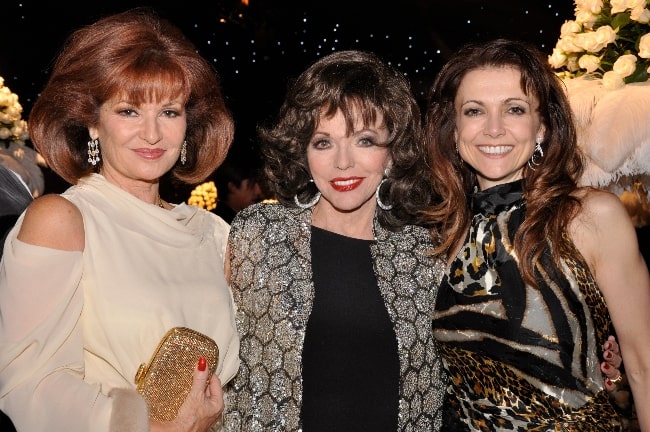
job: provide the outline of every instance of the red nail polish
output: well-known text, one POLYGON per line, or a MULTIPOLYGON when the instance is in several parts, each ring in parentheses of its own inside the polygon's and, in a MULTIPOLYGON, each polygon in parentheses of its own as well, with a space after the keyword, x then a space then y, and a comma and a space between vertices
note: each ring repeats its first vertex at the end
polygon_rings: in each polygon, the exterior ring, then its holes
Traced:
POLYGON ((607 363, 605 363, 603 367, 604 367, 604 369, 608 370, 610 369, 610 365, 607 363))
POLYGON ((207 362, 205 358, 203 357, 201 357, 198 362, 198 370, 201 371, 205 371, 207 366, 207 362))
POLYGON ((612 358, 612 353, 608 351, 606 353, 605 351, 604 357, 609 360, 610 359, 612 358))

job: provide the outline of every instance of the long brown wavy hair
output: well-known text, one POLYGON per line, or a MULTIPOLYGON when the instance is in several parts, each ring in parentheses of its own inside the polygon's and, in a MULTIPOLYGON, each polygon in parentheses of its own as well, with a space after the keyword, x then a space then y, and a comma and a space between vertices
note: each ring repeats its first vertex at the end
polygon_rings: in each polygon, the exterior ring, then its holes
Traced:
POLYGON ((543 156, 541 163, 533 169, 525 165, 523 172, 523 189, 526 200, 526 218, 516 234, 514 247, 519 257, 519 267, 525 281, 535 287, 534 265, 551 242, 554 261, 571 255, 573 250, 569 238, 565 235, 567 225, 580 209, 580 202, 575 196, 577 181, 583 169, 583 158, 578 146, 572 112, 561 80, 555 75, 543 54, 537 48, 524 42, 499 39, 489 42, 470 44, 458 51, 439 72, 429 93, 424 130, 427 157, 438 201, 427 210, 427 219, 441 230, 443 240, 436 252, 449 254, 463 240, 471 221, 470 196, 477 182, 475 171, 459 157, 456 150, 455 135, 457 114, 454 105, 457 92, 462 80, 468 72, 481 68, 496 67, 512 67, 521 72, 521 87, 525 93, 534 95, 539 101, 539 116, 546 129, 542 144, 543 156))

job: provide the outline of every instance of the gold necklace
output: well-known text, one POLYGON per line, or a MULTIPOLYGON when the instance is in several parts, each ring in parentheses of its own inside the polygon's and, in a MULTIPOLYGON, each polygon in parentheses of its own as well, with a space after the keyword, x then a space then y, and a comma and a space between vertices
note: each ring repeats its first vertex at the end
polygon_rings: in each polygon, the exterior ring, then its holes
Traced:
POLYGON ((158 195, 157 200, 157 205, 161 208, 165 209, 165 207, 163 202, 160 196, 161 195, 158 195))

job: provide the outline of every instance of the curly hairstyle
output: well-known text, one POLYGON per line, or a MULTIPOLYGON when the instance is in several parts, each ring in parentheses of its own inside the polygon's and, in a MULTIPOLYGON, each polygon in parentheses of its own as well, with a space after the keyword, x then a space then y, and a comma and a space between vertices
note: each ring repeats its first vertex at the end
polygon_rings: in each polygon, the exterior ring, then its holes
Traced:
POLYGON ((310 184, 311 176, 307 161, 307 147, 322 117, 333 117, 339 109, 343 113, 348 133, 352 133, 355 119, 359 116, 365 126, 372 125, 381 113, 390 136, 385 144, 393 161, 390 173, 381 189, 382 201, 393 206, 391 210, 378 212, 379 223, 384 227, 395 230, 407 223, 418 223, 421 212, 431 200, 432 190, 427 168, 424 164, 421 134, 421 112, 404 75, 384 62, 374 53, 351 50, 335 52, 321 58, 304 71, 289 87, 287 94, 274 124, 258 128, 262 153, 265 159, 264 172, 270 188, 280 202, 287 206, 295 206, 293 197, 297 195, 301 202, 308 201, 316 191, 310 184))
POLYGON ((171 23, 159 17, 150 8, 136 8, 128 11, 105 17, 72 33, 62 48, 46 85, 31 110, 29 122, 31 140, 53 170, 71 184, 99 168, 89 164, 87 154, 88 128, 98 123, 100 106, 113 97, 124 97, 135 104, 178 97, 184 103, 187 116, 187 160, 184 165, 177 163, 170 173, 173 177, 188 184, 200 182, 213 172, 225 157, 234 136, 233 120, 223 98, 218 75, 206 60, 201 57, 192 43, 171 23))
POLYGON ((461 82, 468 72, 483 68, 514 68, 521 73, 521 88, 525 93, 534 95, 539 102, 538 114, 545 129, 545 135, 541 144, 544 156, 540 165, 532 169, 528 166, 523 167, 523 189, 526 200, 526 219, 516 234, 514 247, 518 254, 520 270, 525 281, 536 287, 534 275, 535 264, 550 241, 553 257, 557 263, 560 258, 570 256, 573 249, 565 233, 567 224, 580 210, 580 202, 575 196, 577 181, 583 169, 583 157, 579 149, 571 108, 561 81, 552 70, 545 57, 538 49, 524 42, 502 39, 482 43, 468 44, 456 53, 442 68, 430 89, 425 117, 424 138, 435 190, 439 200, 427 210, 428 220, 440 229, 443 237, 437 253, 450 253, 462 240, 470 224, 472 216, 469 198, 477 182, 475 171, 459 157, 455 148, 456 113, 454 103, 461 82))

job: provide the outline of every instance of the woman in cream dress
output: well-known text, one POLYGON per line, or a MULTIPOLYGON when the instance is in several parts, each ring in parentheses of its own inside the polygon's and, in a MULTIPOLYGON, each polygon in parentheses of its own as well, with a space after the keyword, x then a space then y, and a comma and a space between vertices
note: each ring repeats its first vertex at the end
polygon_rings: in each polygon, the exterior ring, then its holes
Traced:
POLYGON ((49 81, 30 114, 30 129, 33 142, 51 167, 73 185, 61 195, 46 195, 35 200, 18 220, 6 241, 0 275, 0 408, 10 416, 19 431, 205 431, 218 424, 224 406, 222 388, 237 372, 239 343, 234 323, 232 299, 222 269, 229 226, 224 221, 205 210, 183 204, 173 205, 160 199, 159 180, 166 172, 189 184, 203 180, 222 162, 233 136, 233 121, 225 106, 216 74, 177 29, 148 11, 135 10, 105 18, 72 34, 55 64, 49 81), (173 422, 150 421, 145 401, 135 389, 134 378, 140 364, 148 361, 164 333, 176 326, 188 327, 214 338, 220 349, 217 373, 210 377, 204 361, 197 359, 191 391, 173 422))

